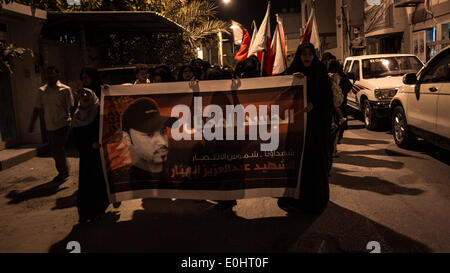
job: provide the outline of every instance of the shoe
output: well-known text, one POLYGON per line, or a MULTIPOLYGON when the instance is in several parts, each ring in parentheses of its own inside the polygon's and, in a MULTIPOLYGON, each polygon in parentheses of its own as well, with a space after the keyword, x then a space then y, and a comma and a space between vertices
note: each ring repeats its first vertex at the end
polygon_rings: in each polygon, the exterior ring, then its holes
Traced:
POLYGON ((235 200, 229 200, 225 201, 218 201, 218 203, 215 207, 216 209, 221 210, 225 210, 230 209, 234 206, 237 205, 237 201, 235 200))

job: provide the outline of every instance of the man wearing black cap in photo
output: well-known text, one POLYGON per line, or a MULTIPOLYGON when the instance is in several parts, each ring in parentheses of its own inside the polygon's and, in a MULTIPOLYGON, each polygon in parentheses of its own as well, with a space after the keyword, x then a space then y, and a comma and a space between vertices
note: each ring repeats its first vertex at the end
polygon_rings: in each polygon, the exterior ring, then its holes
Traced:
POLYGON ((127 108, 122 117, 122 138, 125 144, 129 146, 132 162, 132 166, 129 172, 132 179, 158 179, 165 178, 165 164, 167 160, 168 152, 168 146, 167 127, 171 127, 177 118, 161 116, 156 103, 148 99, 142 99, 135 102, 127 108))

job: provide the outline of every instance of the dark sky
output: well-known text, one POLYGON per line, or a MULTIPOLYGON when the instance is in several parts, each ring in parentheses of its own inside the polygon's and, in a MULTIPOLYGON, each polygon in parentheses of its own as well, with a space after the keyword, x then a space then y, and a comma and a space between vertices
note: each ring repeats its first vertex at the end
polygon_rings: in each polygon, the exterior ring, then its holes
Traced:
MULTIPOLYGON (((225 5, 222 0, 214 0, 219 7, 219 17, 224 20, 230 20, 232 19, 242 24, 249 30, 251 29, 251 22, 255 19, 258 29, 264 17, 267 7, 268 0, 232 0, 229 4, 225 5)), ((288 9, 292 8, 299 9, 301 0, 271 0, 271 15, 272 13, 271 22, 272 28, 274 28, 275 20, 275 13, 281 12, 284 8, 288 9)))

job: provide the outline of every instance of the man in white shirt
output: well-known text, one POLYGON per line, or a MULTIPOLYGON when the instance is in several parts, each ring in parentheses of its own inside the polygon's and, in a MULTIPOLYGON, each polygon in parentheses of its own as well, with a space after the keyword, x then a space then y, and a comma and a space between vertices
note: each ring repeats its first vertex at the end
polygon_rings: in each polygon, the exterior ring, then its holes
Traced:
POLYGON ((71 88, 63 84, 59 80, 59 70, 54 66, 47 67, 47 84, 39 88, 36 101, 36 104, 30 124, 29 128, 29 132, 33 132, 35 121, 41 112, 44 116, 44 120, 52 156, 55 161, 56 168, 58 172, 58 176, 55 177, 54 181, 65 181, 69 175, 69 168, 65 153, 64 147, 70 132, 71 114, 70 114, 74 103, 71 88))

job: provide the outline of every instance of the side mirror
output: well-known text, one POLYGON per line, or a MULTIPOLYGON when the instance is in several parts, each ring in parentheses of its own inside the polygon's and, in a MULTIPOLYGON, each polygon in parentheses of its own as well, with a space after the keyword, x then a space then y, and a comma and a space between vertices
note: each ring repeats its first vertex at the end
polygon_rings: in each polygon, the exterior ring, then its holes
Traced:
POLYGON ((409 74, 405 74, 402 79, 403 83, 408 85, 412 85, 417 83, 417 78, 415 73, 407 73, 409 74))

